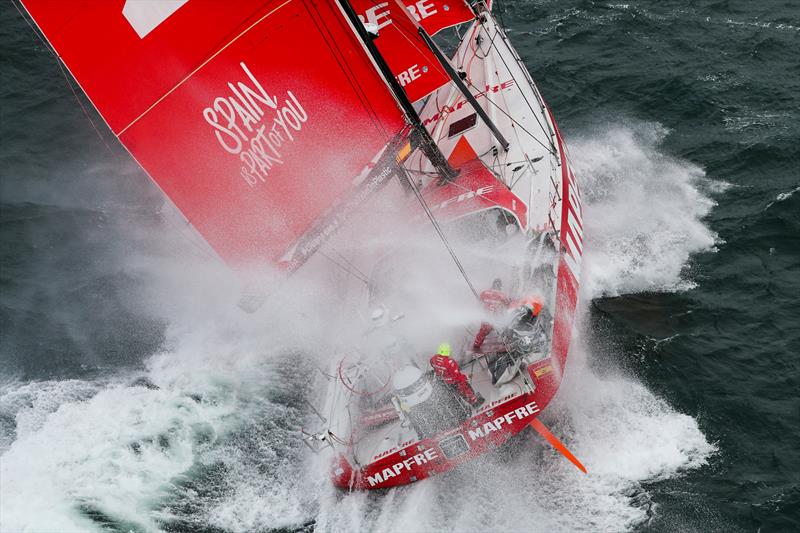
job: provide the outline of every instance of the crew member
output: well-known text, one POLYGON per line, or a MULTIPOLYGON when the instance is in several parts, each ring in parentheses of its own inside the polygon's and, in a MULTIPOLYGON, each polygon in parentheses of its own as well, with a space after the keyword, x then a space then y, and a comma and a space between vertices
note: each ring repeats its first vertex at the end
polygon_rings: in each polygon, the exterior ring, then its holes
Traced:
POLYGON ((512 307, 515 311, 514 315, 516 318, 517 323, 524 321, 526 321, 532 324, 536 322, 543 308, 543 303, 541 299, 537 297, 529 297, 512 303, 512 307))
POLYGON ((443 343, 439 345, 437 353, 431 358, 430 363, 436 375, 445 383, 456 389, 459 394, 471 405, 478 408, 484 402, 484 398, 480 394, 476 394, 468 381, 467 376, 462 373, 457 362, 450 357, 451 353, 451 348, 449 343, 443 343))
MULTIPOLYGON (((501 279, 497 278, 492 282, 492 288, 483 291, 480 295, 480 299, 485 308, 491 313, 496 315, 507 310, 511 302, 510 298, 502 292, 502 283, 501 279)), ((479 351, 488 335, 495 328, 490 322, 482 322, 482 323, 473 343, 473 351, 479 351)))

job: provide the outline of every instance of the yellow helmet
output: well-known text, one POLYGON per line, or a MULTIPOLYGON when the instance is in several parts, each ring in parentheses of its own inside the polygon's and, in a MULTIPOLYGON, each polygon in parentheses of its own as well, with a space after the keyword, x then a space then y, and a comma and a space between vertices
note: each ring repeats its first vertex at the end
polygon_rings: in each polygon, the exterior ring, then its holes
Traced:
POLYGON ((451 346, 450 344, 445 342, 446 343, 441 343, 438 348, 437 355, 448 357, 451 355, 451 346))

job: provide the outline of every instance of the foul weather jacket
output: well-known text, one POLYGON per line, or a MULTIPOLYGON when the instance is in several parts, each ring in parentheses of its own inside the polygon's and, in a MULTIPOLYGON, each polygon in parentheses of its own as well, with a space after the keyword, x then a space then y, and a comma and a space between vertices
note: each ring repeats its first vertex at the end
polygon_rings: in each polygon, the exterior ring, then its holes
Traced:
POLYGON ((452 358, 436 354, 431 358, 430 363, 438 377, 447 384, 455 387, 458 391, 471 405, 477 403, 477 398, 472 388, 468 382, 468 378, 462 373, 458 364, 452 358))
MULTIPOLYGON (((483 291, 480 295, 480 299, 486 309, 495 313, 508 309, 511 299, 498 289, 489 289, 483 291)), ((473 345, 473 351, 478 351, 482 347, 483 343, 488 335, 494 329, 493 325, 487 322, 483 322, 478 333, 475 338, 473 345)))

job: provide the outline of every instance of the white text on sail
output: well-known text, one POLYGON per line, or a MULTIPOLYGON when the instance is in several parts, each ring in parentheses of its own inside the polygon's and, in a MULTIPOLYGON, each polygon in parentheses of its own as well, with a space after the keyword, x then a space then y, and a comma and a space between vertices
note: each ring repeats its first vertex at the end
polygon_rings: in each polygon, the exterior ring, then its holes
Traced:
POLYGON ((203 115, 207 123, 214 128, 214 133, 221 147, 233 155, 238 155, 243 165, 240 174, 250 186, 255 186, 259 181, 264 182, 273 166, 283 164, 283 150, 286 144, 295 141, 297 133, 308 119, 306 111, 291 90, 286 90, 286 95, 281 102, 274 96, 269 95, 244 62, 239 63, 250 84, 241 81, 228 83, 229 95, 216 97, 211 105, 203 109, 203 115))

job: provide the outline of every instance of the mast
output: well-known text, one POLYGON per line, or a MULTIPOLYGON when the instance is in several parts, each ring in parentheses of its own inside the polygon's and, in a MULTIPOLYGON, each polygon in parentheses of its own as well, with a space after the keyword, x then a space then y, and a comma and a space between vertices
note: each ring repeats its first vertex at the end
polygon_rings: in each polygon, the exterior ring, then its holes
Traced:
POLYGON ((413 129, 411 140, 414 147, 419 147, 444 179, 449 181, 455 178, 458 174, 450 165, 423 124, 418 114, 370 36, 357 14, 348 0, 337 0, 340 6, 376 64, 402 109, 413 129))

